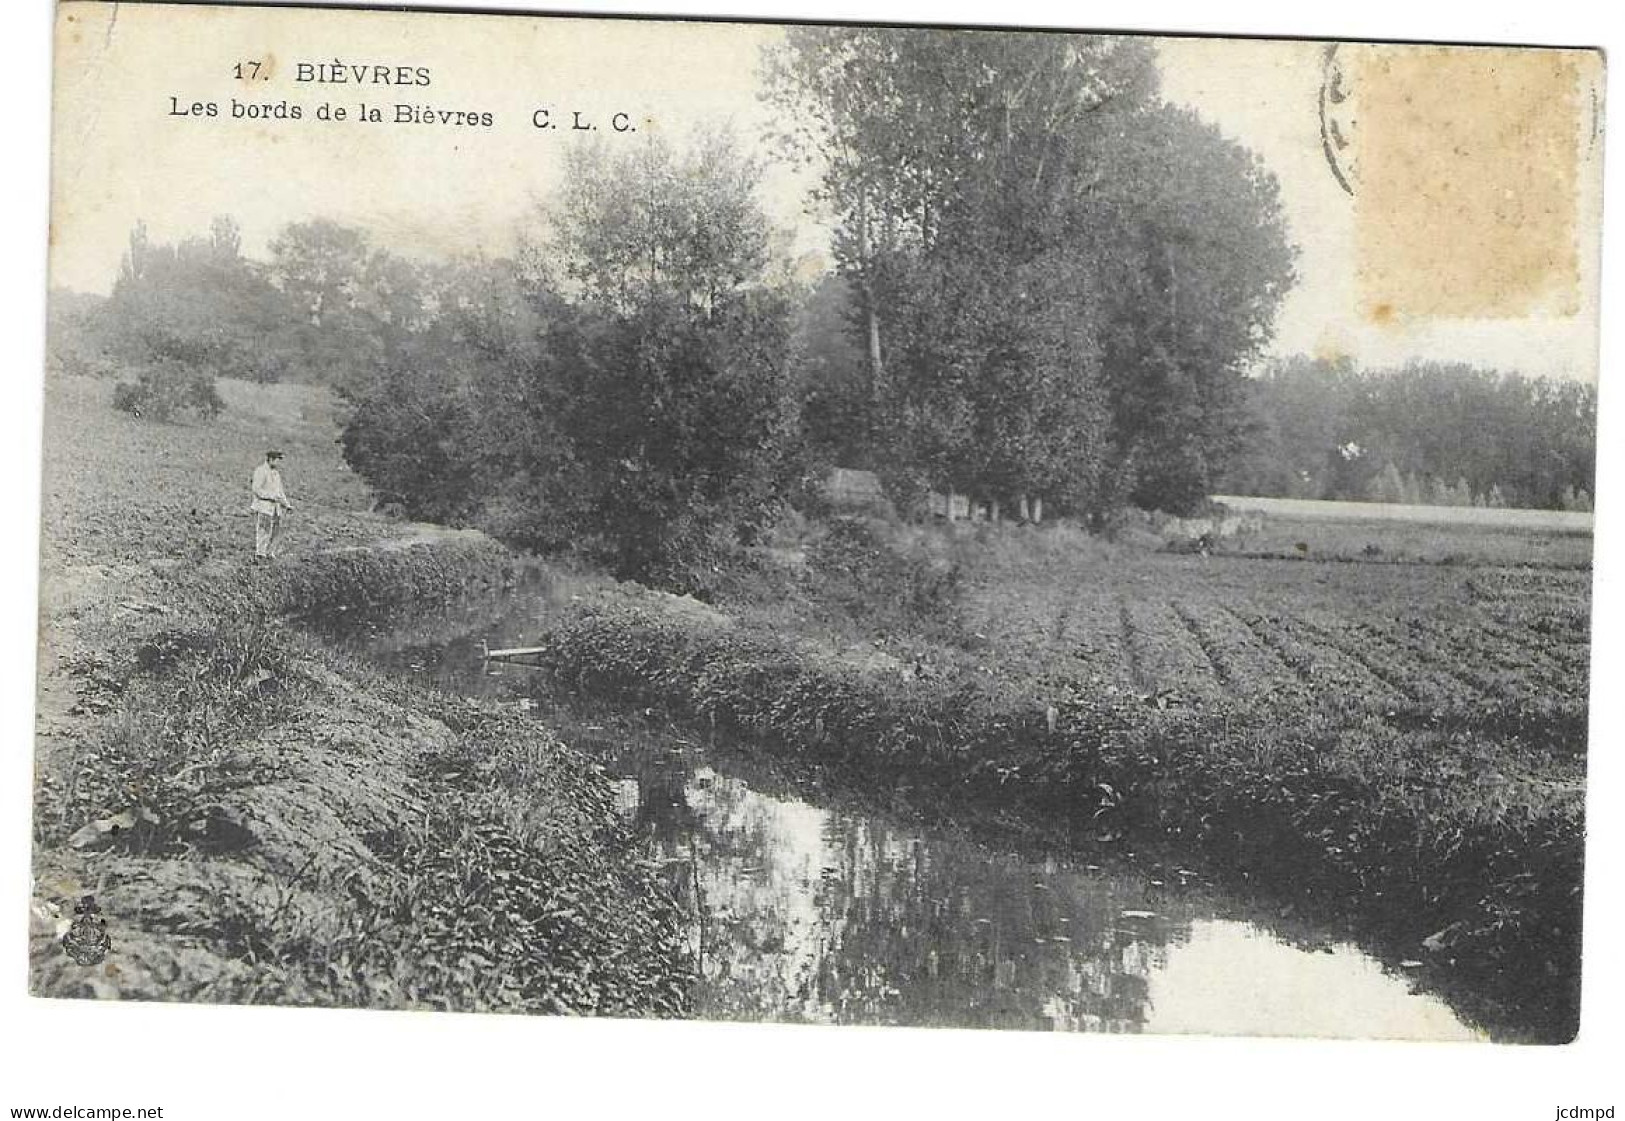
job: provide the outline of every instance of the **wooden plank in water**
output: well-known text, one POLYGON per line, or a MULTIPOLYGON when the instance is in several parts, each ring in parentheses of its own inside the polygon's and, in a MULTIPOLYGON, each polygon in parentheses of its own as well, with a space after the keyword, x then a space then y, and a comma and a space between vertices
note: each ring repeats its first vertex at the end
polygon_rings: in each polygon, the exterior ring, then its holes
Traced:
POLYGON ((498 649, 492 650, 482 643, 482 658, 487 661, 518 661, 527 657, 535 657, 544 653, 547 648, 541 646, 498 649))

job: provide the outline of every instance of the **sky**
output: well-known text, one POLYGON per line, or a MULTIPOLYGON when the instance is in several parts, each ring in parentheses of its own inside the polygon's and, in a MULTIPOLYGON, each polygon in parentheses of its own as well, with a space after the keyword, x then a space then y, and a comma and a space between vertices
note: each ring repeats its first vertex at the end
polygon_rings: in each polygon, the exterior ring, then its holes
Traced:
MULTIPOLYGON (((132 227, 140 220, 160 243, 203 233, 217 213, 238 219, 248 254, 262 257, 270 239, 285 222, 323 215, 367 228, 380 245, 419 256, 507 252, 558 178, 566 147, 591 135, 619 145, 656 131, 681 142, 693 127, 727 122, 749 146, 771 119, 759 99, 758 58, 782 33, 772 26, 269 9, 102 7, 62 4, 54 113, 51 281, 56 286, 103 293, 110 288, 132 227), (298 82, 299 63, 427 68, 429 86, 298 82), (491 128, 393 122, 397 104, 492 113, 491 128), (299 107, 301 120, 236 118, 232 103, 299 107), (345 121, 315 119, 323 102, 347 110, 345 121), (258 75, 239 80, 233 67, 247 59, 260 63, 258 75), (383 124, 357 120, 363 104, 383 111, 383 124), (552 130, 534 128, 535 111, 546 108, 552 130), (616 112, 634 132, 613 132, 616 112), (213 102, 216 116, 188 111, 213 102), (577 118, 597 132, 570 129, 577 118)), ((1158 42, 1164 97, 1194 111, 1261 157, 1278 178, 1290 235, 1300 248, 1297 283, 1280 308, 1271 354, 1345 355, 1375 366, 1428 357, 1586 380, 1596 379, 1595 220, 1588 209, 1600 178, 1592 161, 1580 167, 1579 303, 1572 314, 1526 314, 1465 320, 1429 315, 1374 320, 1362 306, 1356 277, 1358 202, 1339 186, 1322 151, 1319 108, 1323 46, 1314 42, 1165 38, 1158 42)), ((816 264, 827 230, 803 204, 809 176, 781 163, 769 163, 762 202, 776 221, 795 230, 795 248, 816 264)))

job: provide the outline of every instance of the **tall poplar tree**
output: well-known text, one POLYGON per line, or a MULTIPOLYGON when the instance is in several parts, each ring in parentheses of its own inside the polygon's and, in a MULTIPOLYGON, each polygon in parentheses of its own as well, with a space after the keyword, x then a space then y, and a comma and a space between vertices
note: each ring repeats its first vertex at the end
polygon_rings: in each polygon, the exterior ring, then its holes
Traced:
POLYGON ((1240 371, 1266 341, 1275 305, 1291 280, 1291 260, 1272 180, 1246 151, 1160 103, 1153 49, 1145 40, 1037 33, 797 28, 766 65, 769 96, 789 122, 781 141, 821 170, 816 202, 834 218, 836 263, 856 291, 878 429, 896 479, 1003 499, 1030 494, 1093 510, 1130 497, 1153 505, 1188 506, 1233 444, 1240 371))

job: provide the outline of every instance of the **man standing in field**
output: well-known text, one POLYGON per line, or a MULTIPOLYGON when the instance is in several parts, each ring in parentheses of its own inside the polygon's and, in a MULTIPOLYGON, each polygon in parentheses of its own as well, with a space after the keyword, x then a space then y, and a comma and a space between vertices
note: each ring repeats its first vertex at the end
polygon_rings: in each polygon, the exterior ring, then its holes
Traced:
POLYGON ((283 456, 282 451, 274 449, 267 452, 263 463, 256 467, 252 480, 253 501, 251 507, 255 516, 256 560, 260 562, 268 561, 276 556, 279 550, 285 516, 294 509, 286 495, 278 465, 283 456))

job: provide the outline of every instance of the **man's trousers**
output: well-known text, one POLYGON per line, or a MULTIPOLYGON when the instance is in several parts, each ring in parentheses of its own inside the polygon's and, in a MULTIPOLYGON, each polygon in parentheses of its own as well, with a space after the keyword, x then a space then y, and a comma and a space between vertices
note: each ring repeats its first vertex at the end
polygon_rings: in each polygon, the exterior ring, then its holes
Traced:
POLYGON ((275 557, 279 551, 283 534, 283 517, 281 513, 268 514, 255 512, 255 551, 257 557, 266 558, 275 557))

